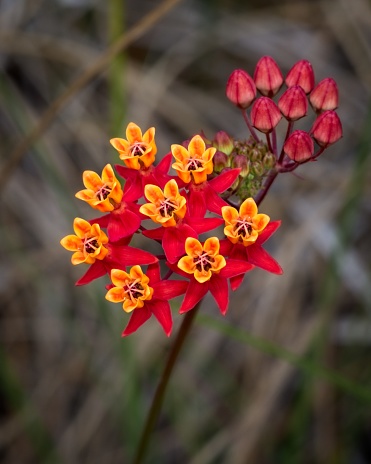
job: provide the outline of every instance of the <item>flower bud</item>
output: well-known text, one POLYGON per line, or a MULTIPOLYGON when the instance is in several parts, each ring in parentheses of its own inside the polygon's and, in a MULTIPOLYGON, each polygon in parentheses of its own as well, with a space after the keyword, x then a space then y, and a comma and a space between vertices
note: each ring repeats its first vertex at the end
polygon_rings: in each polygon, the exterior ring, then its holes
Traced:
POLYGON ((264 156, 262 161, 264 166, 265 170, 268 170, 274 167, 276 163, 276 158, 274 154, 268 151, 264 156))
POLYGON ((264 133, 268 133, 272 131, 278 124, 282 117, 281 113, 279 109, 275 103, 270 98, 266 97, 259 97, 254 103, 251 110, 251 116, 252 124, 255 128, 264 133))
POLYGON ((257 161, 258 162, 254 162, 251 167, 251 170, 254 175, 254 177, 256 176, 260 176, 259 177, 264 175, 265 171, 264 167, 262 163, 257 161))
POLYGON ((338 106, 339 95, 337 85, 334 79, 330 78, 325 78, 317 84, 318 85, 314 88, 309 97, 310 102, 314 110, 317 112, 328 110, 335 110, 338 106))
POLYGON ((238 107, 244 109, 249 107, 256 96, 256 89, 255 84, 253 80, 248 73, 241 69, 237 69, 232 72, 229 78, 226 87, 226 95, 229 100, 238 107))
POLYGON ((325 147, 338 141, 342 136, 342 125, 340 120, 336 112, 332 110, 327 110, 319 115, 315 121, 310 132, 310 133, 315 140, 321 147, 325 147))
POLYGON ((228 157, 225 153, 217 150, 213 158, 213 168, 216 173, 220 173, 225 167, 229 166, 229 159, 228 157))
POLYGON ((288 157, 294 161, 300 163, 306 161, 312 157, 314 153, 314 143, 312 139, 307 132, 300 130, 295 130, 286 141, 283 148, 288 157))
POLYGON ((239 154, 235 155, 232 161, 232 168, 240 168, 241 170, 239 175, 243 178, 247 176, 249 172, 249 164, 247 158, 243 155, 237 155, 239 154))
POLYGON ((281 87, 283 83, 283 77, 281 71, 278 66, 274 59, 269 56, 263 56, 258 62, 255 69, 254 76, 254 80, 257 88, 261 93, 262 95, 270 97, 274 96, 278 92, 281 87))
POLYGON ((296 85, 291 87, 290 87, 283 93, 278 102, 278 106, 285 118, 290 121, 294 121, 299 119, 305 116, 307 112, 308 104, 306 95, 304 91, 301 86, 296 85))
POLYGON ((312 66, 310 62, 306 60, 300 60, 291 68, 286 77, 285 82, 288 87, 291 87, 295 85, 300 85, 303 89, 306 94, 307 94, 313 89, 314 85, 314 74, 312 66))
POLYGON ((225 131, 220 131, 218 132, 217 132, 214 138, 212 145, 214 147, 218 150, 228 155, 233 151, 234 147, 234 143, 233 138, 228 135, 225 131))

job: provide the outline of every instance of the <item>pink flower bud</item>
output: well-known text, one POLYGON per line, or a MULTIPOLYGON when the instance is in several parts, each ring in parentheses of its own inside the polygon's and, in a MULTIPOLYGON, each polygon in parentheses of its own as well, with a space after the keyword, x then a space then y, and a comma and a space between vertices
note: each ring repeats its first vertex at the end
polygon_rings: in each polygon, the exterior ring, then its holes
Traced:
POLYGON ((306 115, 308 106, 307 98, 305 93, 301 86, 297 85, 290 87, 283 93, 278 102, 278 106, 283 114, 287 120, 292 121, 298 120, 306 115))
POLYGON ((249 107, 256 96, 256 89, 254 81, 248 73, 241 69, 237 69, 232 72, 229 78, 226 87, 226 95, 229 100, 238 107, 244 109, 249 107))
POLYGON ((238 154, 234 156, 232 163, 232 168, 240 168, 241 170, 239 175, 243 178, 247 176, 249 173, 249 164, 247 159, 244 155, 238 154))
POLYGON ((228 135, 225 131, 218 131, 216 134, 212 143, 212 146, 224 153, 228 155, 232 152, 234 147, 234 143, 233 138, 228 135))
POLYGON ((338 106, 339 94, 337 85, 334 79, 330 78, 325 78, 317 84, 318 85, 314 88, 309 97, 310 102, 313 108, 316 112, 328 110, 335 110, 338 106))
POLYGON ((313 89, 314 85, 314 74, 312 66, 310 62, 306 60, 300 60, 291 68, 286 77, 285 82, 288 87, 291 87, 295 85, 300 85, 303 89, 306 94, 307 94, 313 89))
POLYGON ((307 132, 300 130, 295 130, 286 141, 283 148, 288 157, 294 161, 300 163, 306 161, 312 157, 314 153, 314 143, 312 139, 307 132))
POLYGON ((251 118, 252 124, 255 128, 264 133, 268 133, 272 131, 278 124, 282 117, 281 113, 274 101, 267 97, 259 97, 254 103, 251 110, 251 118))
POLYGON ((283 83, 283 77, 281 71, 278 66, 274 59, 269 56, 263 56, 258 62, 255 69, 254 76, 254 80, 257 88, 261 93, 262 95, 270 97, 274 96, 278 92, 281 87, 283 83))
POLYGON ((342 136, 342 125, 340 120, 336 112, 332 110, 327 110, 318 116, 313 125, 310 133, 315 140, 321 147, 325 147, 338 141, 342 136))
POLYGON ((213 166, 214 170, 216 173, 220 173, 223 169, 229 166, 229 159, 226 153, 217 150, 213 158, 213 166))

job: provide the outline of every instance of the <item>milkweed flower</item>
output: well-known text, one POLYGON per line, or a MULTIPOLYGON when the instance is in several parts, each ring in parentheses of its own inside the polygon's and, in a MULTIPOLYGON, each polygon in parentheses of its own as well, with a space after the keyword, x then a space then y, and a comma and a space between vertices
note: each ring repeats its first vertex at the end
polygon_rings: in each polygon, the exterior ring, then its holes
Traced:
POLYGON ((131 169, 139 170, 143 166, 147 168, 153 164, 157 151, 157 147, 155 141, 155 128, 151 127, 143 134, 139 126, 132 122, 130 122, 126 129, 126 139, 120 138, 114 138, 110 140, 111 145, 119 152, 120 159, 131 169))
POLYGON ((123 194, 120 184, 115 175, 111 165, 107 164, 103 169, 101 177, 94 171, 87 170, 83 172, 83 181, 85 189, 76 193, 76 197, 88 203, 92 207, 102 212, 108 212, 113 210, 120 204, 123 194))
POLYGON ((226 260, 224 256, 220 253, 220 245, 218 237, 210 237, 203 244, 196 239, 188 237, 185 242, 185 246, 186 256, 182 257, 176 266, 169 264, 169 267, 174 271, 190 279, 189 284, 184 299, 180 308, 180 313, 186 312, 192 309, 206 294, 210 290, 223 315, 227 312, 229 303, 228 278, 250 271, 255 266, 246 262, 234 260, 226 260))
POLYGON ((205 142, 200 135, 195 135, 190 141, 187 149, 181 145, 175 144, 171 145, 171 151, 176 161, 172 166, 182 181, 189 184, 192 180, 196 185, 206 181, 207 175, 213 173, 213 157, 217 149, 213 147, 206 148, 205 142))
POLYGON ((108 243, 108 237, 100 228, 98 224, 91 224, 87 221, 81 218, 75 218, 73 225, 73 228, 76 235, 68 235, 61 239, 60 243, 66 250, 74 252, 71 258, 72 265, 77 265, 83 263, 92 264, 97 260, 103 260, 109 251, 105 245, 108 243))
POLYGON ((159 264, 149 265, 146 274, 143 271, 140 266, 136 265, 131 268, 129 273, 118 269, 111 270, 111 279, 113 284, 106 294, 106 300, 116 303, 123 303, 123 310, 132 314, 128 324, 122 335, 125 336, 134 332, 151 317, 152 313, 157 319, 168 337, 172 329, 172 317, 169 300, 185 293, 187 286, 187 282, 178 280, 161 280, 159 264))

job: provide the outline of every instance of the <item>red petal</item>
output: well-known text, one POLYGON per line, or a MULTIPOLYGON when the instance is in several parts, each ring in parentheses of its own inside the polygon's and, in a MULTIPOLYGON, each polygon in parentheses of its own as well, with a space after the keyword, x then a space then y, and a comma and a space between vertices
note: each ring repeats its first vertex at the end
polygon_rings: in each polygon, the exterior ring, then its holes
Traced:
POLYGON ((122 269, 128 266, 139 264, 143 265, 148 264, 152 264, 158 261, 156 257, 150 253, 146 251, 132 247, 128 246, 117 246, 111 243, 110 252, 110 258, 109 256, 110 267, 113 268, 113 266, 120 266, 117 268, 122 269))
MULTIPOLYGON (((158 282, 153 285, 154 290, 156 299, 170 300, 171 299, 181 295, 185 293, 189 284, 189 281, 177 280, 167 280, 158 282)), ((146 274, 148 275, 148 270, 146 274)))
POLYGON ((261 245, 280 227, 281 223, 281 221, 271 221, 273 222, 269 222, 265 229, 260 233, 256 242, 257 244, 261 245))
POLYGON ((238 288, 242 283, 245 276, 245 274, 240 274, 240 275, 232 277, 230 280, 231 287, 232 291, 234 291, 238 289, 238 288))
POLYGON ((172 315, 169 303, 166 301, 154 299, 154 300, 149 301, 146 305, 158 320, 167 336, 170 336, 172 329, 173 322, 172 319, 172 315))
POLYGON ((224 224, 224 220, 221 218, 199 218, 187 217, 186 221, 197 233, 198 234, 204 233, 209 231, 218 227, 222 224, 224 224))
POLYGON ((191 278, 190 274, 187 273, 183 271, 179 268, 178 267, 176 263, 174 263, 166 262, 167 267, 175 273, 176 273, 184 277, 189 280, 191 278))
POLYGON ((206 210, 206 205, 204 193, 204 190, 196 190, 190 189, 189 193, 188 206, 188 211, 190 216, 197 218, 202 218, 205 216, 206 210))
POLYGON ((158 260, 157 262, 149 265, 147 269, 146 274, 149 277, 150 281, 150 286, 153 286, 153 284, 160 281, 161 279, 160 268, 158 260))
POLYGON ((205 296, 209 289, 209 281, 202 284, 198 282, 193 278, 190 281, 188 288, 181 306, 179 312, 181 314, 186 312, 190 310, 205 296))
POLYGON ((231 169, 220 174, 216 177, 213 179, 209 181, 209 184, 215 192, 220 193, 222 193, 231 187, 231 186, 237 178, 240 172, 240 168, 234 168, 236 169, 231 169))
POLYGON ((244 261, 236 260, 232 259, 228 259, 227 262, 226 266, 221 270, 219 276, 228 278, 241 274, 243 274, 253 269, 254 267, 251 263, 244 261))
POLYGON ((130 202, 135 201, 142 197, 143 195, 144 190, 142 182, 142 176, 138 171, 134 171, 137 173, 136 177, 127 180, 127 181, 124 188, 124 195, 125 201, 130 202))
POLYGON ((107 228, 108 225, 111 217, 111 214, 107 214, 107 215, 92 219, 88 221, 90 224, 94 224, 94 223, 98 224, 101 228, 107 228))
POLYGON ((250 263, 267 271, 277 274, 282 274, 283 272, 282 268, 272 256, 265 250, 259 245, 256 242, 253 246, 252 244, 247 251, 248 259, 250 263))
POLYGON ((204 190, 207 201, 207 209, 211 212, 213 212, 219 215, 221 215, 221 208, 224 206, 229 206, 229 204, 222 199, 218 194, 218 193, 211 188, 210 185, 207 185, 204 190))
POLYGON ((167 174, 170 168, 170 167, 172 160, 172 153, 167 153, 169 154, 165 155, 155 168, 157 174, 157 172, 159 172, 163 174, 167 174))
POLYGON ((165 229, 164 227, 159 227, 159 228, 147 230, 144 230, 142 231, 143 235, 154 240, 162 240, 164 235, 165 229))
POLYGON ((195 231, 189 226, 185 224, 181 224, 180 226, 176 227, 172 227, 166 228, 163 237, 162 245, 167 259, 170 263, 175 263, 179 258, 185 254, 185 242, 187 237, 191 237, 196 238, 198 237, 195 231))
POLYGON ((109 273, 109 269, 107 269, 106 265, 100 260, 96 260, 89 268, 85 274, 74 284, 77 286, 84 285, 89 283, 94 280, 103 276, 108 273, 109 273))
POLYGON ((210 280, 209 287, 210 291, 218 305, 220 310, 223 315, 225 315, 227 311, 229 302, 229 295, 228 284, 227 279, 219 275, 214 274, 210 280))
POLYGON ((107 229, 108 235, 111 241, 117 241, 123 238, 133 234, 138 230, 141 222, 138 216, 126 208, 122 213, 112 213, 107 229))
POLYGON ((151 312, 145 305, 141 308, 138 308, 133 311, 128 324, 122 334, 123 337, 129 335, 134 332, 142 325, 151 317, 151 312))
POLYGON ((128 179, 133 180, 135 177, 140 176, 139 172, 136 170, 120 165, 117 164, 114 166, 116 171, 119 175, 125 179, 128 179))
MULTIPOLYGON (((230 256, 232 259, 237 260, 247 261, 247 253, 246 249, 243 245, 237 244, 235 245, 234 245, 231 251, 230 256)), ((231 289, 234 291, 241 285, 245 275, 245 273, 230 278, 231 289)))
POLYGON ((219 253, 225 257, 229 256, 229 254, 234 247, 230 240, 226 239, 223 239, 219 241, 220 245, 220 249, 219 253))

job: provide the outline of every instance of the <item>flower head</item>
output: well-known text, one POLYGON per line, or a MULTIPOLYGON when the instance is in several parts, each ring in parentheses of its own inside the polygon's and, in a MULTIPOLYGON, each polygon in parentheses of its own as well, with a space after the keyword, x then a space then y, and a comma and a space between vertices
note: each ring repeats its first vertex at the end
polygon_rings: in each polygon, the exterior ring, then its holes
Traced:
POLYGON ((222 215, 226 225, 224 229, 224 233, 233 244, 240 243, 246 247, 252 244, 257 240, 258 236, 264 229, 271 219, 265 214, 258 214, 258 208, 253 198, 247 198, 241 205, 239 211, 231 206, 224 206, 222 209, 222 215))
POLYGON ((185 272, 189 274, 193 274, 195 279, 200 283, 203 283, 207 281, 212 277, 213 273, 218 273, 226 264, 225 258, 219 254, 219 247, 220 247, 218 238, 214 237, 207 238, 203 246, 198 240, 188 236, 185 243, 185 250, 187 255, 180 259, 178 263, 178 267, 185 272))
POLYGON ((205 182, 208 174, 211 174, 213 170, 213 157, 217 148, 211 147, 207 149, 204 141, 200 135, 196 135, 191 140, 187 149, 181 145, 173 144, 171 148, 172 153, 176 161, 172 166, 176 171, 178 175, 185 183, 189 183, 193 180, 194 184, 199 184, 205 182))
POLYGON ((120 158, 129 168, 137 170, 150 167, 154 162, 157 149, 155 142, 155 128, 153 127, 149 128, 143 135, 141 129, 134 123, 132 122, 127 125, 126 134, 127 139, 117 138, 110 139, 110 142, 115 149, 119 152, 120 158))
POLYGON ((115 175, 111 165, 107 164, 103 169, 101 177, 93 171, 84 171, 83 176, 83 183, 86 188, 76 193, 76 197, 86 202, 95 209, 96 209, 102 212, 108 212, 113 210, 121 202, 123 194, 120 184, 115 175))
POLYGON ((73 225, 74 231, 76 235, 68 235, 60 241, 61 245, 66 249, 74 252, 71 259, 72 264, 76 265, 84 262, 88 264, 92 264, 97 260, 103 260, 109 251, 104 245, 108 243, 108 236, 101 230, 99 225, 95 223, 91 224, 83 219, 79 218, 75 218, 73 225))
POLYGON ((179 194, 178 186, 175 180, 172 179, 166 183, 163 192, 158 186, 150 184, 145 186, 145 196, 150 203, 145 204, 140 207, 140 213, 148 216, 155 222, 160 224, 164 227, 171 227, 176 225, 177 221, 185 216, 186 210, 186 198, 179 194))
POLYGON ((114 287, 110 289, 106 295, 106 299, 112 302, 123 302, 123 308, 125 312, 130 312, 137 308, 143 308, 145 300, 152 300, 153 288, 148 285, 149 279, 143 272, 139 265, 135 265, 130 269, 130 273, 117 269, 113 269, 111 272, 111 279, 114 285, 114 287))

